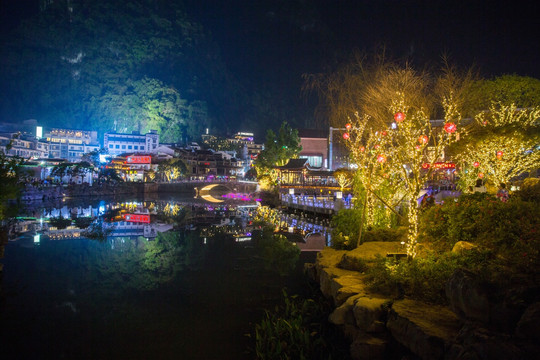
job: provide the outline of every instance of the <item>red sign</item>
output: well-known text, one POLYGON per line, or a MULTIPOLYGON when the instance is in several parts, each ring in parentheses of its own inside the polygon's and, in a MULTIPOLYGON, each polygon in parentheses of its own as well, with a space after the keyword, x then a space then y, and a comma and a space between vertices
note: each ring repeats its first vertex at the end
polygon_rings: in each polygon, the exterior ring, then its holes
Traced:
POLYGON ((142 156, 132 155, 134 156, 129 156, 127 159, 127 163, 140 164, 150 164, 151 162, 151 156, 142 156))
POLYGON ((427 169, 431 167, 434 169, 455 169, 455 163, 449 163, 437 162, 432 165, 428 163, 424 163, 422 166, 422 168, 427 169))
POLYGON ((150 223, 150 215, 138 214, 123 214, 122 216, 125 221, 129 222, 146 223, 150 223))

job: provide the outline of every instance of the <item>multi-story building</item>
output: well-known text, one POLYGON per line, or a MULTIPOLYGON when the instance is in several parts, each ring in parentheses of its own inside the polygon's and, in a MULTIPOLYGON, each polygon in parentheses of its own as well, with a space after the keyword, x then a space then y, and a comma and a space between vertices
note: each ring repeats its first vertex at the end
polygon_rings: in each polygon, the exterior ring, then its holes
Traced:
POLYGON ((44 134, 44 136, 49 143, 49 158, 67 159, 70 162, 77 162, 81 161, 84 154, 100 149, 100 145, 97 136, 97 131, 90 131, 54 128, 44 134))
POLYGON ((139 132, 135 131, 130 134, 110 132, 105 133, 104 138, 104 147, 108 152, 109 154, 114 156, 126 153, 151 153, 159 147, 159 135, 156 130, 150 130, 150 132, 146 134, 140 134, 139 132))
POLYGON ((49 155, 49 144, 43 140, 39 140, 34 136, 26 134, 22 134, 18 133, 6 133, 0 134, 0 150, 9 156, 16 156, 27 159, 47 158, 49 155), (10 150, 7 150, 7 146, 11 141, 11 146, 10 150))
POLYGON ((215 152, 211 150, 199 150, 177 149, 176 155, 185 162, 191 178, 198 179, 207 178, 212 176, 223 177, 230 177, 243 176, 244 165, 242 161, 235 158, 224 152, 215 152))

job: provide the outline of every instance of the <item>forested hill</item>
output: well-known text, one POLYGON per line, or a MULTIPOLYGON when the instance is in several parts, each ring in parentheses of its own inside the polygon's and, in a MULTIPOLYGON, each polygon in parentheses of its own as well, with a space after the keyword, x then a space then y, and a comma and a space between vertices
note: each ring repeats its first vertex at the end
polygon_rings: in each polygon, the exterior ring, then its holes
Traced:
MULTIPOLYGON (((177 142, 196 137, 207 127, 219 131, 233 131, 261 120, 258 113, 265 113, 257 103, 258 95, 244 90, 227 69, 222 60, 219 48, 201 25, 189 19, 181 1, 167 0, 65 0, 61 1, 41 1, 41 9, 11 32, 2 34, 0 73, 0 122, 16 122, 34 117, 43 125, 97 130, 102 132, 116 129, 120 132, 158 130, 164 142, 177 142)), ((282 119, 265 119, 278 122, 282 119)))

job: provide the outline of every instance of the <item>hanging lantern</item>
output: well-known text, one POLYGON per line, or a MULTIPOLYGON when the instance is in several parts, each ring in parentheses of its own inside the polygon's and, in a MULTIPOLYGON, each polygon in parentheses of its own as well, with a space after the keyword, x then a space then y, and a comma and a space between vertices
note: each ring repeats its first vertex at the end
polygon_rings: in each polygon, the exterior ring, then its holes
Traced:
POLYGON ((379 149, 380 147, 379 143, 378 145, 377 143, 374 147, 374 149, 379 149))
POLYGON ((457 128, 456 124, 452 122, 449 122, 444 125, 444 130, 448 133, 454 133, 457 129, 457 128))
POLYGON ((381 134, 382 136, 386 136, 387 135, 387 131, 382 131, 381 134))
POLYGON ((383 154, 379 154, 377 158, 377 162, 381 163, 381 164, 385 162, 386 162, 386 156, 383 154))
POLYGON ((351 125, 350 123, 347 123, 345 126, 346 129, 349 130, 350 130, 352 126, 351 125))
POLYGON ((497 159, 501 160, 503 156, 503 151, 497 151, 496 155, 497 159))
POLYGON ((473 165, 475 168, 478 168, 480 164, 478 163, 480 162, 474 162, 473 165))
POLYGON ((343 139, 348 140, 350 137, 349 132, 348 134, 347 132, 343 134, 343 139))
POLYGON ((405 120, 405 114, 401 112, 397 112, 394 116, 395 121, 398 123, 399 123, 405 120))
POLYGON ((421 146, 420 145, 416 145, 415 148, 416 150, 420 150, 421 148, 421 146))
POLYGON ((364 152, 365 151, 365 147, 363 146, 361 146, 360 149, 361 152, 364 152))
POLYGON ((418 138, 418 142, 422 144, 426 144, 428 143, 428 139, 427 135, 422 135, 418 138))
POLYGON ((479 174, 478 172, 478 178, 483 178, 484 177, 484 173, 480 172, 479 174))

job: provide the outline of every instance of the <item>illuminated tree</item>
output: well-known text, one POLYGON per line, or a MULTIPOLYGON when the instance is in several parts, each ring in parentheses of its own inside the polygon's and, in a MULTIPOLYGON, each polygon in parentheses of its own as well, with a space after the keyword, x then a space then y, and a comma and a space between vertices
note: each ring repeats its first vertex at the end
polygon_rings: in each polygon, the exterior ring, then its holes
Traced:
POLYGON ((476 178, 483 177, 494 186, 503 183, 508 183, 513 178, 523 173, 540 167, 540 136, 539 131, 540 107, 524 109, 517 108, 514 104, 506 105, 499 102, 493 102, 488 111, 479 113, 475 118, 476 125, 462 147, 457 157, 463 167, 460 174, 471 182, 476 178))
POLYGON ((340 186, 340 190, 342 191, 347 187, 351 186, 353 182, 353 175, 349 170, 345 169, 338 169, 334 171, 334 177, 340 186))

